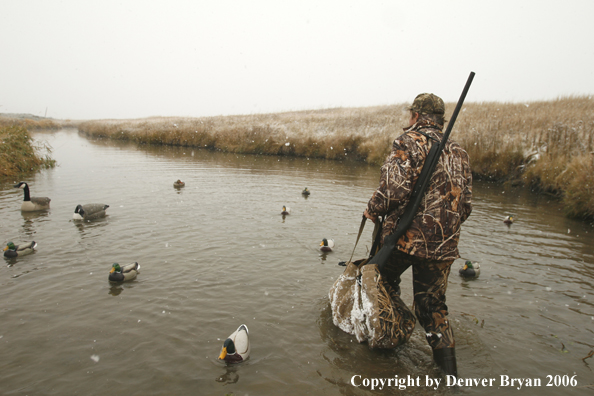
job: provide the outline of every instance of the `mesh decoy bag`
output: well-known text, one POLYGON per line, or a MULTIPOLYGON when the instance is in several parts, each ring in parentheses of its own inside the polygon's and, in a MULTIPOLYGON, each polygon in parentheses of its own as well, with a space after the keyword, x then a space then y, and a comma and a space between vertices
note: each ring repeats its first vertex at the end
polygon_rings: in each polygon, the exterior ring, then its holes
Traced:
POLYGON ((382 278, 377 265, 373 264, 366 265, 367 259, 352 262, 348 262, 344 273, 339 276, 329 291, 329 296, 332 312, 333 323, 342 330, 355 336, 360 343, 367 342, 371 348, 392 349, 408 341, 414 329, 416 321, 414 315, 389 284, 382 278))

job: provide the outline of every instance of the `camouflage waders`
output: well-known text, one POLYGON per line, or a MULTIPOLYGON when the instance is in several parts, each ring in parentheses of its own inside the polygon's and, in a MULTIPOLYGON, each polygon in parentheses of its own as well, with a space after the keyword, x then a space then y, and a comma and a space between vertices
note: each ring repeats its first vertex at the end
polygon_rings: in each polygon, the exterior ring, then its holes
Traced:
POLYGON ((383 269, 382 274, 397 293, 400 294, 401 274, 412 265, 413 275, 414 310, 419 322, 425 328, 427 341, 433 350, 456 347, 452 328, 447 318, 448 312, 445 295, 447 287, 447 282, 453 260, 447 261, 430 260, 409 255, 395 249, 391 255, 389 261, 383 269))

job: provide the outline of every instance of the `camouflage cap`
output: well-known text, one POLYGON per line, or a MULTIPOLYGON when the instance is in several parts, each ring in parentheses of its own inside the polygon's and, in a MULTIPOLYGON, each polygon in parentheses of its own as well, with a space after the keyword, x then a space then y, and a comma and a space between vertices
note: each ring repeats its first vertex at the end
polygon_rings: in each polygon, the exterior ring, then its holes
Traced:
POLYGON ((431 93, 422 93, 417 96, 411 106, 407 108, 408 110, 422 114, 438 114, 442 115, 445 114, 445 105, 442 99, 435 95, 431 93))

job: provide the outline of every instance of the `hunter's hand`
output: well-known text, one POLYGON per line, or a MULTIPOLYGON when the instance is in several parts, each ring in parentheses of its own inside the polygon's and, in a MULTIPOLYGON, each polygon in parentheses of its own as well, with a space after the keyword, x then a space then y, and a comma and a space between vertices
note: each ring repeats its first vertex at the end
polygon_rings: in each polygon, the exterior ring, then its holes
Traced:
POLYGON ((370 220, 374 223, 376 222, 377 218, 377 216, 374 216, 368 213, 367 209, 366 209, 363 214, 366 218, 370 220))

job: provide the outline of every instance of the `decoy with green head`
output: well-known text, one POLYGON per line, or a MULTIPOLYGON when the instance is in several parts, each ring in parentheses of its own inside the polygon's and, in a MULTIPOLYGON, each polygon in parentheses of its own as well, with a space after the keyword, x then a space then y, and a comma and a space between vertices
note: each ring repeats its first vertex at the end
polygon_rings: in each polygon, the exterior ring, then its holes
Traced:
POLYGON ((38 244, 34 241, 31 242, 25 243, 17 245, 12 242, 8 242, 6 247, 4 249, 4 258, 12 258, 24 256, 33 253, 38 244))
POLYGON ((249 358, 250 352, 249 332, 246 325, 243 324, 225 340, 219 356, 219 359, 231 364, 243 362, 249 358))
POLYGON ((140 265, 139 267, 138 261, 124 266, 120 266, 117 262, 113 264, 108 277, 109 281, 114 282, 120 282, 129 281, 135 279, 139 273, 140 265))
POLYGON ((311 195, 310 194, 310 192, 306 186, 305 188, 302 192, 302 195, 307 196, 311 195))
POLYGON ((480 265, 469 260, 466 260, 466 261, 464 265, 459 271, 460 275, 467 278, 474 278, 479 276, 480 272, 480 265))

